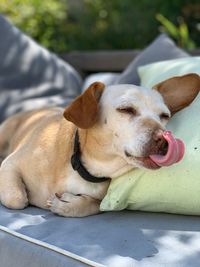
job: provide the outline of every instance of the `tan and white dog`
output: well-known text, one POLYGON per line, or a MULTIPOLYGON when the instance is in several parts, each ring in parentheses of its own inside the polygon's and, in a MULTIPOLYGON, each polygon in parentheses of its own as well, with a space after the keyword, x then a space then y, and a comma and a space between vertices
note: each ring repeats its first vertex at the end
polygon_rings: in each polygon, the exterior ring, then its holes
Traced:
POLYGON ((112 179, 126 172, 131 169, 141 167, 153 169, 159 168, 148 156, 153 153, 165 153, 166 143, 161 134, 171 115, 189 105, 198 94, 200 87, 200 77, 195 74, 189 74, 184 76, 171 78, 157 85, 152 89, 145 88, 132 85, 115 85, 106 87, 101 83, 97 82, 93 84, 80 96, 73 101, 64 111, 60 108, 51 108, 18 114, 6 120, 0 127, 0 155, 2 159, 0 170, 0 200, 2 204, 11 209, 23 209, 29 204, 46 209, 63 216, 80 217, 98 213, 100 202, 105 195, 110 181, 99 183, 89 182, 83 179, 76 170, 72 169, 71 158, 73 152, 75 132, 78 128, 82 164, 91 175, 98 177, 106 176, 112 179))

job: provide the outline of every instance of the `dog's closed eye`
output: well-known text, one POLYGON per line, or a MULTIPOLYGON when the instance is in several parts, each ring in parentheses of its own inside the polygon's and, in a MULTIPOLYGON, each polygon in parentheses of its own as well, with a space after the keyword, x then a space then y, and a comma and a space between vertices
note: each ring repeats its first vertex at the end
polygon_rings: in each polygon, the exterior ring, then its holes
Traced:
POLYGON ((159 116, 161 120, 169 120, 170 119, 170 115, 167 113, 161 113, 159 116))
POLYGON ((123 113, 131 115, 137 115, 138 113, 136 109, 132 107, 120 107, 122 108, 117 108, 116 110, 121 113, 123 113))

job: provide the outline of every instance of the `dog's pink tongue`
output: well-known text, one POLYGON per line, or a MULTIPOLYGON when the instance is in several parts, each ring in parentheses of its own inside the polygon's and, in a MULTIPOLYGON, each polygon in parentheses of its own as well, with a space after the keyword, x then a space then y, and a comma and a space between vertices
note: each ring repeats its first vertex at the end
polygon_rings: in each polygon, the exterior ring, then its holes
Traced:
POLYGON ((163 136, 168 143, 168 150, 166 154, 164 155, 150 155, 151 160, 153 160, 157 165, 162 166, 169 166, 182 160, 184 153, 185 150, 184 143, 179 139, 174 138, 171 132, 169 131, 165 131, 163 134, 163 136))

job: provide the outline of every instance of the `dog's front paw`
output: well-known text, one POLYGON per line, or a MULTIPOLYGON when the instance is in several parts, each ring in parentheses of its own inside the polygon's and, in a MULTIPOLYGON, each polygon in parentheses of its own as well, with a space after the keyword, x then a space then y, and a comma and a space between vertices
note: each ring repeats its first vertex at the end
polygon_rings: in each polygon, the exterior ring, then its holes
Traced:
POLYGON ((47 201, 46 203, 48 208, 50 209, 53 204, 53 203, 56 199, 60 199, 62 195, 60 195, 57 193, 56 193, 50 197, 47 201))
POLYGON ((100 201, 89 196, 85 195, 76 195, 69 193, 65 193, 61 195, 56 194, 50 199, 46 202, 48 207, 52 212, 65 217, 82 217, 90 215, 99 213, 99 211, 100 201))
POLYGON ((65 193, 61 195, 59 195, 56 193, 53 197, 48 200, 47 201, 47 205, 48 207, 52 212, 62 216, 69 217, 79 217, 78 210, 79 210, 78 207, 80 205, 81 199, 81 195, 74 195, 70 193, 65 193))

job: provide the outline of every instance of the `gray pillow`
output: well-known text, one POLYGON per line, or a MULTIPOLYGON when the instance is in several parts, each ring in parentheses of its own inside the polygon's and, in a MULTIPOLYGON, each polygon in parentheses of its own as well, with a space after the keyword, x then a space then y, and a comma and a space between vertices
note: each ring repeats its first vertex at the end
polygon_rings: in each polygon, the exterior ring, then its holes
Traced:
POLYGON ((83 91, 89 87, 92 83, 98 81, 104 83, 106 86, 114 84, 116 79, 118 78, 120 74, 119 73, 105 72, 102 72, 98 73, 94 73, 86 77, 83 83, 82 87, 82 91, 83 91))
POLYGON ((0 45, 0 122, 7 117, 21 111, 50 106, 64 106, 70 102, 75 97, 81 93, 81 89, 82 81, 79 75, 74 68, 34 42, 33 40, 21 32, 0 15, 0 36, 1 40, 0 45))
POLYGON ((170 39, 167 35, 163 33, 158 36, 152 43, 131 62, 118 78, 115 82, 117 84, 133 84, 138 85, 140 84, 140 80, 137 72, 137 68, 140 66, 154 62, 172 59, 180 58, 189 56, 189 54, 184 51, 176 46, 172 39, 170 39))

